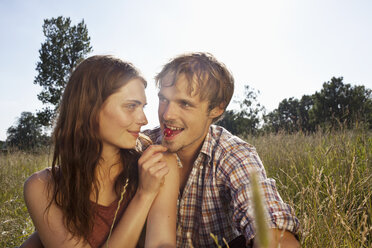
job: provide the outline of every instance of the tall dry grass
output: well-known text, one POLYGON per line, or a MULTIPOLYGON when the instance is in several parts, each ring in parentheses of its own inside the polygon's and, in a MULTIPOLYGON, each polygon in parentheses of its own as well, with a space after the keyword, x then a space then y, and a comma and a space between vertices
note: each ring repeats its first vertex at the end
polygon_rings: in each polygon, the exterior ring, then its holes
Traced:
POLYGON ((276 135, 268 135, 260 137, 248 137, 247 140, 256 147, 264 164, 269 176, 276 179, 278 188, 282 198, 293 206, 301 224, 300 239, 303 247, 372 247, 372 225, 371 221, 372 211, 372 138, 371 132, 360 129, 324 133, 320 132, 309 136, 299 133, 291 135, 280 134, 276 135))
MULTIPOLYGON (((303 247, 372 247, 372 199, 372 133, 361 129, 356 129, 325 133, 319 132, 309 136, 299 133, 291 135, 282 134, 257 137, 247 137, 247 141, 256 147, 270 177, 276 179, 278 188, 283 199, 293 206, 301 224, 300 240, 303 247)), ((0 247, 14 247, 20 245, 34 230, 23 201, 23 181, 34 172, 47 166, 48 155, 33 155, 21 153, 0 155, 0 247)))

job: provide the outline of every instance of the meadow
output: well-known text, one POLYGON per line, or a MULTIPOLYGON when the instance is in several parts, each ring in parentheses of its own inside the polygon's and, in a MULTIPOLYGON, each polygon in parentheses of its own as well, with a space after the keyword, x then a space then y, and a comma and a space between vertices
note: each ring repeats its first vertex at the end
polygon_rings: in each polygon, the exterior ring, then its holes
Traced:
MULTIPOLYGON (((274 178, 283 200, 292 205, 301 224, 300 240, 302 247, 372 247, 372 133, 363 129, 356 128, 352 130, 320 131, 311 135, 306 135, 301 133, 291 134, 270 134, 257 137, 246 137, 247 141, 255 146, 266 168, 268 176, 274 178)), ((20 245, 34 230, 23 200, 23 181, 35 171, 47 167, 50 162, 50 157, 47 152, 39 154, 16 153, 0 154, 0 247, 15 247, 20 245)))

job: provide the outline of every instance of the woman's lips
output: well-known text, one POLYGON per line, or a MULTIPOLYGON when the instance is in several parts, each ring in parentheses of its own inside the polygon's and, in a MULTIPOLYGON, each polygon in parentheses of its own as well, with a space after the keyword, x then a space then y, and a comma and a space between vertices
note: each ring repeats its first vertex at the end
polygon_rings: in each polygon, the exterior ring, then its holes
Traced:
POLYGON ((139 136, 139 131, 130 131, 128 132, 134 136, 134 137, 138 138, 139 136))

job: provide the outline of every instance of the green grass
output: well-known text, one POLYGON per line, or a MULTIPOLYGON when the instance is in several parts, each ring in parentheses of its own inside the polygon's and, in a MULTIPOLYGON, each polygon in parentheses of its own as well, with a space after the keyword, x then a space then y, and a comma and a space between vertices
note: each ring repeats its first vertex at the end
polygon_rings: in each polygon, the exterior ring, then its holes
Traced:
MULTIPOLYGON (((284 201, 292 205, 301 224, 300 240, 303 247, 372 247, 372 199, 372 133, 361 129, 324 133, 320 132, 307 136, 300 133, 290 135, 282 134, 257 137, 247 137, 248 142, 256 147, 269 176, 276 180, 278 189, 284 201)), ((21 153, 14 154, 0 155, 0 186, 1 190, 0 199, 1 208, 0 213, 0 247, 14 247, 20 245, 34 230, 23 201, 23 181, 34 172, 47 166, 48 155, 32 155, 21 153)))
POLYGON ((23 183, 32 173, 47 167, 48 161, 47 163, 48 155, 34 155, 18 152, 17 153, 7 154, 0 154, 0 236, 0 247, 18 247, 34 230, 32 222, 28 214, 23 198, 23 183))

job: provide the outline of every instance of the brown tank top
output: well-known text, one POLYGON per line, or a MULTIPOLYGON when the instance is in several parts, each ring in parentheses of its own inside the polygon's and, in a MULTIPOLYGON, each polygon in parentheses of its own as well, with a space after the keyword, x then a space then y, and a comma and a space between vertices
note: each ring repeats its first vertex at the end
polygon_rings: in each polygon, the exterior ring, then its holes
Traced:
MULTIPOLYGON (((110 229, 113 221, 118 204, 119 199, 117 199, 108 206, 105 206, 94 203, 93 204, 95 208, 94 224, 92 233, 87 239, 92 248, 98 247, 102 246, 105 242, 109 234, 110 229)), ((116 219, 115 226, 121 218, 124 212, 125 208, 123 203, 122 203, 119 210, 116 219)))
MULTIPOLYGON (((93 231, 91 235, 87 239, 89 244, 93 248, 101 247, 106 241, 108 237, 109 233, 115 214, 118 204, 119 198, 112 203, 108 206, 98 205, 100 204, 93 203, 95 208, 95 213, 93 231)), ((118 212, 115 222, 114 228, 120 220, 125 211, 127 204, 123 201, 118 212)), ((144 248, 145 233, 145 229, 144 227, 140 237, 136 248, 144 248)))

